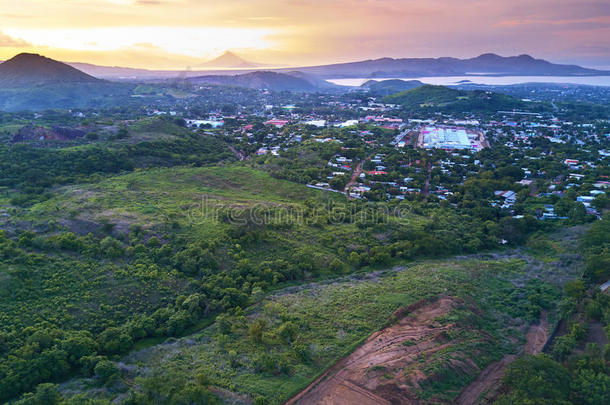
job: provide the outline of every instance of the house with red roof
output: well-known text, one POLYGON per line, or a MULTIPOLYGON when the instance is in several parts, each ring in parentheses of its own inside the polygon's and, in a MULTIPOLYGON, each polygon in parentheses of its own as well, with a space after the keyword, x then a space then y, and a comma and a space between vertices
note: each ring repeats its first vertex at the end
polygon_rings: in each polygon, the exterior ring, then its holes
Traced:
POLYGON ((264 125, 269 126, 273 126, 277 128, 282 128, 290 122, 286 120, 281 120, 274 119, 264 122, 264 125))

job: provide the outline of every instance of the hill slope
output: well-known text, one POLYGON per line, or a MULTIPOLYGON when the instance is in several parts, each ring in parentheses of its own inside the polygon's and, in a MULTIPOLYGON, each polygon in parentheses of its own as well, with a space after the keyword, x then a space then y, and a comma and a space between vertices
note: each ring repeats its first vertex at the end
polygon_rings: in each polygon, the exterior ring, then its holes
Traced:
POLYGON ((265 71, 260 71, 239 75, 227 76, 217 75, 201 76, 188 79, 195 84, 209 84, 224 85, 257 89, 265 89, 277 91, 297 91, 301 92, 314 91, 318 88, 309 81, 303 78, 293 76, 288 74, 265 71))
POLYGON ((103 82, 90 82, 80 83, 76 82, 51 84, 46 85, 4 89, 0 87, 0 110, 7 111, 15 111, 78 108, 106 108, 121 105, 136 104, 137 100, 129 98, 135 86, 130 84, 103 82))
MULTIPOLYGON (((451 111, 487 111, 494 112, 499 110, 512 109, 520 109, 533 106, 530 104, 513 97, 491 92, 478 90, 472 91, 458 90, 442 86, 428 85, 424 85, 420 87, 395 94, 384 98, 383 101, 392 104, 399 104, 408 109, 422 109, 433 108, 438 110, 451 111)), ((542 104, 537 104, 536 107, 542 107, 542 104)))
POLYGON ((58 61, 35 54, 27 54, 23 53, 16 56, 0 65, 0 111, 38 110, 60 108, 105 107, 132 102, 129 98, 135 85, 114 83, 95 78, 73 67, 58 61))
POLYGON ((6 88, 12 88, 36 86, 52 84, 67 83, 99 83, 101 81, 75 68, 63 63, 35 54, 22 53, 5 62, 0 65, 0 86, 6 88))
POLYGON ((417 80, 412 80, 408 81, 397 79, 392 80, 388 80, 380 81, 370 80, 362 84, 360 87, 369 91, 369 93, 376 95, 388 96, 389 95, 413 89, 424 85, 423 83, 417 80))

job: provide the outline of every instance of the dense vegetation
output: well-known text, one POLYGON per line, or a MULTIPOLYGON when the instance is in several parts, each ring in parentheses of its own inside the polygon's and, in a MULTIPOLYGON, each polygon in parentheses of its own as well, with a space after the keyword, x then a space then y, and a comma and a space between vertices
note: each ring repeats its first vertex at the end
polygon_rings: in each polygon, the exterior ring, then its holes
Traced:
MULTIPOLYGON (((152 139, 135 143, 92 144, 68 148, 40 148, 27 144, 0 145, 0 187, 16 188, 20 193, 11 198, 15 205, 28 205, 49 198, 48 189, 53 185, 95 180, 101 175, 130 171, 139 166, 168 166, 188 164, 198 165, 207 164, 230 158, 233 155, 224 142, 214 137, 190 134, 173 123, 169 123, 162 120, 155 120, 149 123, 132 128, 134 138, 140 133, 153 131, 174 135, 170 138, 152 139)), ((119 140, 130 137, 130 132, 124 129, 113 136, 119 140)))
POLYGON ((377 96, 387 96, 398 93, 413 89, 419 87, 423 85, 423 83, 417 80, 409 80, 409 81, 397 79, 392 79, 390 80, 386 80, 380 81, 370 80, 362 84, 361 87, 367 90, 371 94, 377 96))
POLYGON ((504 378, 504 383, 511 391, 495 403, 503 405, 541 403, 591 405, 610 403, 610 344, 600 346, 599 336, 610 335, 610 296, 599 291, 597 280, 606 280, 609 275, 608 249, 610 248, 610 218, 606 218, 592 225, 583 237, 582 248, 586 253, 586 268, 583 281, 573 281, 565 285, 566 296, 560 304, 563 319, 562 324, 564 331, 554 340, 550 356, 546 354, 525 357, 512 364, 504 378))

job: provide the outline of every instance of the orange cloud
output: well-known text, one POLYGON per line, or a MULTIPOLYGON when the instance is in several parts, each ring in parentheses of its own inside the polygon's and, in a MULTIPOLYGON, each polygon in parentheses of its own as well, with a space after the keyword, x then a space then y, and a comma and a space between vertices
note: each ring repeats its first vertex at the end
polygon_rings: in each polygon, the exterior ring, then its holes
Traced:
MULTIPOLYGON (((133 50, 129 63, 157 68, 181 65, 195 59, 202 61, 230 49, 257 61, 296 66, 381 57, 422 57, 445 56, 469 57, 486 52, 505 54, 527 53, 553 60, 607 60, 610 65, 610 56, 590 51, 593 47, 610 49, 610 3, 606 0, 426 0, 175 0, 18 0, 3 4, 0 22, 4 35, 31 43, 31 49, 44 49, 64 54, 68 52, 77 60, 96 63, 111 60, 113 64, 125 64, 125 50, 133 50), (211 29, 227 34, 195 35, 195 39, 184 37, 183 32, 204 32, 211 29), (147 51, 137 43, 148 43, 158 49, 147 51), (150 56, 159 53, 161 48, 165 57, 156 60, 150 56), (117 38, 113 45, 115 30, 117 38)), ((11 48, 0 48, 0 58, 5 58, 11 48)))
POLYGON ((1 31, 0 32, 0 47, 20 48, 29 47, 31 46, 31 44, 19 38, 14 38, 10 36, 5 34, 1 31))

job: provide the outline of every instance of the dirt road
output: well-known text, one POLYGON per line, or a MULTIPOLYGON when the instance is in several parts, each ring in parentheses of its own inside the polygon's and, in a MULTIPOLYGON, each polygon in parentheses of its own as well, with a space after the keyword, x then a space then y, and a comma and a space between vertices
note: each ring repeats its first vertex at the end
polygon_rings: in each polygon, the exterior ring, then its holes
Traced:
POLYGON ((432 163, 428 162, 427 167, 427 174, 423 191, 422 190, 422 194, 424 197, 424 202, 428 202, 427 201, 429 194, 431 175, 432 163))
POLYGON ((344 189, 344 192, 347 198, 347 199, 351 199, 351 196, 349 195, 349 191, 351 187, 355 184, 357 179, 360 175, 362 173, 363 161, 359 162, 356 168, 356 169, 352 175, 350 180, 346 185, 344 189))
POLYGON ((240 161, 246 160, 244 154, 240 151, 239 151, 231 145, 228 145, 229 149, 234 153, 236 157, 238 157, 240 161))
MULTIPOLYGON (((456 405, 471 405, 479 403, 484 404, 491 403, 498 393, 494 390, 501 386, 501 379, 507 366, 519 357, 515 355, 507 355, 498 362, 493 363, 486 367, 473 382, 465 388, 455 402, 456 405)), ((523 349, 524 354, 536 354, 540 353, 549 337, 549 325, 547 321, 547 314, 543 312, 539 324, 531 325, 526 335, 526 344, 523 349)))

